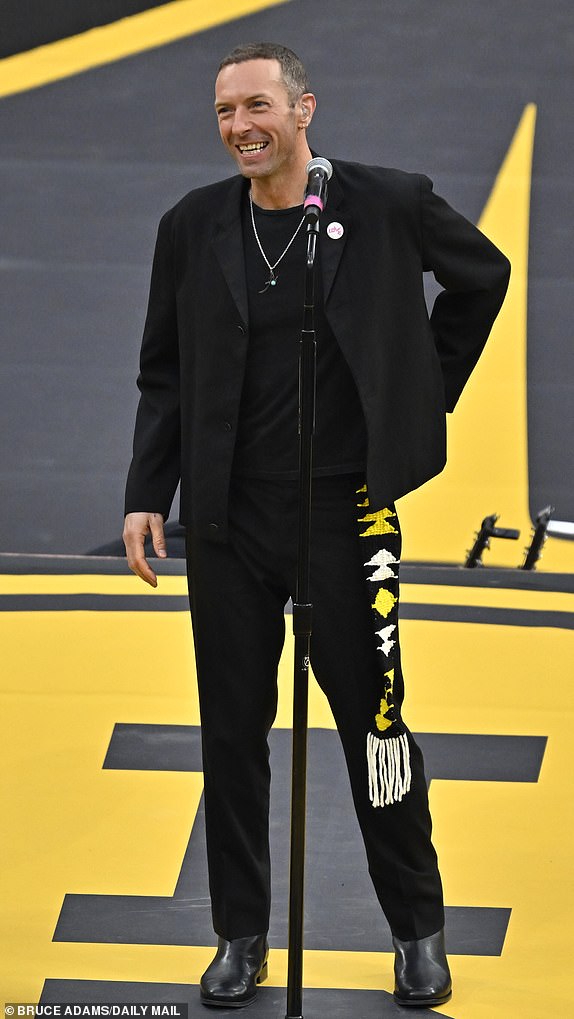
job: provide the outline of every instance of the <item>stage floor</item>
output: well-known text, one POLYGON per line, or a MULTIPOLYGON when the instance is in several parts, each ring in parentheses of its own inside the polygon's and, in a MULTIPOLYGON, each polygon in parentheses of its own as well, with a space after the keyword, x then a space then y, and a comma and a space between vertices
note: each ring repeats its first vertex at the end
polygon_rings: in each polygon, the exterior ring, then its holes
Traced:
MULTIPOLYGON (((192 642, 181 559, 162 564, 158 592, 150 591, 128 574, 125 561, 84 557, 0 557, 0 623, 5 664, 1 684, 5 784, 0 798, 4 821, 3 914, 0 942, 4 1002, 188 1002, 190 1019, 208 1014, 198 1001, 197 982, 213 951, 205 863, 199 728, 192 642)), ((571 766, 574 575, 403 565, 402 632, 407 690, 405 717, 424 748, 437 847, 445 885, 448 945, 456 990, 450 1003, 434 1013, 460 1019, 534 1019, 568 1013, 570 954, 564 934, 571 914, 571 766)), ((393 1002, 391 938, 371 890, 338 740, 327 703, 313 681, 310 702, 307 886, 304 1014, 309 1019, 405 1015, 393 1002)), ((248 1014, 272 1019, 285 1015, 292 650, 289 619, 281 667, 279 712, 272 736, 274 901, 269 978, 248 1014)))

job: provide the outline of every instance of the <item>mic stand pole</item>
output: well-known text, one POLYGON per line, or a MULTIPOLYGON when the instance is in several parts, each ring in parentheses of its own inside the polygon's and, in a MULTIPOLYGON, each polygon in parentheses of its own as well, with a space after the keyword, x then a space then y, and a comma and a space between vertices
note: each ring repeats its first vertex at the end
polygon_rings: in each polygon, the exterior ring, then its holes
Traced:
POLYGON ((314 324, 314 266, 319 224, 318 216, 308 222, 303 328, 301 332, 299 366, 299 515, 298 564, 296 598, 293 607, 294 657, 294 693, 293 718, 291 822, 289 914, 287 1009, 286 1019, 303 1019, 302 1003, 303 951, 303 912, 304 890, 308 706, 308 679, 312 622, 312 606, 310 602, 310 540, 312 449, 315 413, 316 342, 314 324))

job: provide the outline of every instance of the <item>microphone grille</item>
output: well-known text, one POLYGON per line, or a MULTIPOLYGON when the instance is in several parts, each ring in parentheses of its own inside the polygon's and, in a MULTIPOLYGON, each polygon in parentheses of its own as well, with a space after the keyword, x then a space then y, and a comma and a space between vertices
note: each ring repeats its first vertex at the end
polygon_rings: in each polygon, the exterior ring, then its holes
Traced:
POLYGON ((333 170, 332 164, 325 157, 314 157, 306 164, 306 173, 308 174, 315 169, 323 169, 327 175, 327 179, 330 180, 333 170))

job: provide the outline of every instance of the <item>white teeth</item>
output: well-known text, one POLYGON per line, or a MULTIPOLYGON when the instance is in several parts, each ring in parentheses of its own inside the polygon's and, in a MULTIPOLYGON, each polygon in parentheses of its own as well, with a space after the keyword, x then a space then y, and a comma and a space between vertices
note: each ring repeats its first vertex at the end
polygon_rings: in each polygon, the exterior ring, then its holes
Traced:
POLYGON ((241 152, 260 151, 266 146, 267 142, 259 142, 255 143, 251 143, 243 145, 238 146, 241 152))

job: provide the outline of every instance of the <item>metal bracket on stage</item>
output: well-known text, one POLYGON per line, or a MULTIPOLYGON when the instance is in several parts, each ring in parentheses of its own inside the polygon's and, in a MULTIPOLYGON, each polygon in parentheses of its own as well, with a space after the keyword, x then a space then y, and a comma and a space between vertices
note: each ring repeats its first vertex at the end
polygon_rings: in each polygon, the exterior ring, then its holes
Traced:
POLYGON ((484 550, 490 547, 490 542, 491 538, 500 538, 516 540, 520 537, 520 530, 505 528, 499 528, 495 526, 498 516, 497 514, 493 514, 483 519, 480 530, 476 534, 475 541, 471 549, 467 554, 467 558, 463 564, 465 568, 473 568, 484 566, 482 559, 482 554, 484 550))
MULTIPOLYGON (((475 541, 463 565, 467 568, 485 567, 482 561, 482 555, 485 549, 489 548, 491 538, 499 538, 517 540, 520 535, 520 531, 516 529, 495 527, 498 514, 493 514, 483 519, 480 530, 475 534, 475 541)), ((554 507, 549 505, 537 514, 530 544, 525 550, 525 560, 519 568, 523 570, 534 570, 538 561, 541 557, 554 507)))
POLYGON ((530 545, 525 551, 525 558, 524 562, 520 568, 523 570, 534 570, 536 565, 542 554, 542 550, 546 540, 550 520, 554 512, 554 507, 549 505, 538 513, 530 545))

